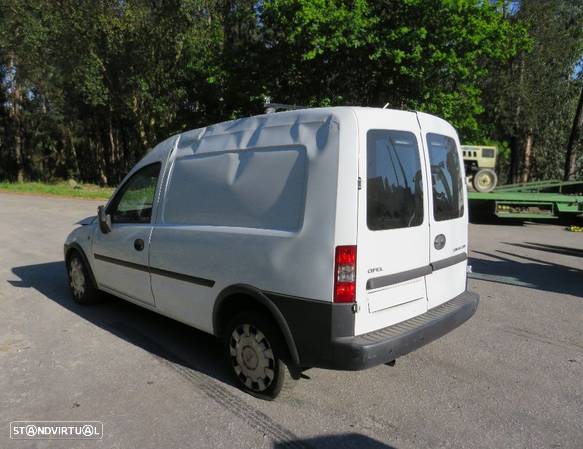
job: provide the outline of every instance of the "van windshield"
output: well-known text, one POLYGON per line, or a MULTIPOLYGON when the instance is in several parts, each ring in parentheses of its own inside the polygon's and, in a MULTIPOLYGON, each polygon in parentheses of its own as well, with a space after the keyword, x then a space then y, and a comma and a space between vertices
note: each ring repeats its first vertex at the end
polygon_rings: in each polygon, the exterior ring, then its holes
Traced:
POLYGON ((411 227, 420 225, 423 221, 423 186, 418 145, 415 135, 409 132, 392 130, 370 130, 367 134, 367 225, 372 231, 411 227))
POLYGON ((438 134, 428 133, 426 137, 428 146, 432 178, 433 202, 433 212, 435 221, 441 221, 458 218, 463 216, 464 212, 462 176, 458 153, 455 142, 451 137, 438 134))

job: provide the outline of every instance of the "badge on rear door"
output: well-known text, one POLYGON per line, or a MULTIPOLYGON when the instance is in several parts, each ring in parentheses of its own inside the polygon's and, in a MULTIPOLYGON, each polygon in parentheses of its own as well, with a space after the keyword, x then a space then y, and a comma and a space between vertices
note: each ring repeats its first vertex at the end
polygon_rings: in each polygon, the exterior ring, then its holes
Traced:
POLYGON ((434 244, 435 249, 439 250, 443 248, 444 247, 446 242, 446 238, 444 234, 440 234, 435 237, 434 244))

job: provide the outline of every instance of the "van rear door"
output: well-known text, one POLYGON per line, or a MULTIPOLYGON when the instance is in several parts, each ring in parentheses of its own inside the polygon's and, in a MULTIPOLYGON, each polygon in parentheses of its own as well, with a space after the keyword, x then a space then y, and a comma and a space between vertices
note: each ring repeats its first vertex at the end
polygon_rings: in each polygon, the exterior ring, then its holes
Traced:
POLYGON ((455 129, 445 121, 425 113, 417 113, 426 152, 426 171, 431 173, 431 186, 429 198, 430 258, 432 273, 426 277, 427 284, 428 308, 433 308, 451 299, 465 291, 466 281, 468 226, 468 210, 464 168, 459 140, 455 129))
POLYGON ((362 186, 359 190, 356 293, 359 310, 355 317, 355 335, 382 328, 411 318, 427 311, 425 279, 430 270, 428 210, 427 167, 423 153, 419 124, 415 113, 402 111, 361 110, 359 114, 359 174, 362 186))

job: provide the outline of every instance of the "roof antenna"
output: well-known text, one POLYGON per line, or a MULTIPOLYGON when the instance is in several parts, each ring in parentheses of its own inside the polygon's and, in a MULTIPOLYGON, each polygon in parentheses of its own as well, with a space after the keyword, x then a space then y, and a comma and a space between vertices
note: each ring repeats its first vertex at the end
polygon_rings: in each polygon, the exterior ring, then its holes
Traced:
POLYGON ((382 109, 387 109, 390 105, 390 104, 388 101, 383 107, 382 109))

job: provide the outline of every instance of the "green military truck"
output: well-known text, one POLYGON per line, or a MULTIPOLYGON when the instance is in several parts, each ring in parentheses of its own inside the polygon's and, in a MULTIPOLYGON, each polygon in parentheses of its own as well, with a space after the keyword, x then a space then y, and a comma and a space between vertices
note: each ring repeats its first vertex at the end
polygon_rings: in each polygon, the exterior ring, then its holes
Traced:
POLYGON ((469 180, 475 191, 484 193, 492 191, 496 186, 498 178, 495 171, 497 151, 497 147, 491 146, 465 145, 461 146, 466 174, 469 180))

